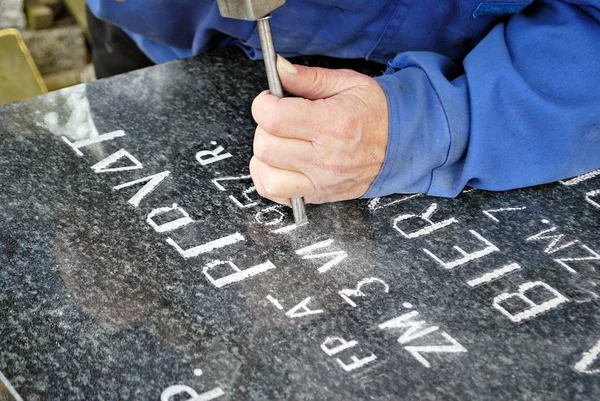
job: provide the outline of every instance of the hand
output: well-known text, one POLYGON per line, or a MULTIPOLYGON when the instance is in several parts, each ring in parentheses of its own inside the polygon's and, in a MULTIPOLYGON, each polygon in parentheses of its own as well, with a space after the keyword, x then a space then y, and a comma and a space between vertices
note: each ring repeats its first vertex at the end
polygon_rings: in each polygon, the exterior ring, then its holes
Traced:
POLYGON ((277 65, 283 88, 296 97, 279 99, 266 91, 257 96, 252 105, 252 113, 257 125, 254 141, 254 155, 250 162, 250 170, 257 192, 262 196, 282 204, 289 204, 292 197, 304 197, 305 203, 323 203, 357 198, 364 195, 378 174, 384 161, 388 135, 388 108, 386 96, 377 82, 368 76, 349 70, 336 70, 293 65, 279 55, 277 65))

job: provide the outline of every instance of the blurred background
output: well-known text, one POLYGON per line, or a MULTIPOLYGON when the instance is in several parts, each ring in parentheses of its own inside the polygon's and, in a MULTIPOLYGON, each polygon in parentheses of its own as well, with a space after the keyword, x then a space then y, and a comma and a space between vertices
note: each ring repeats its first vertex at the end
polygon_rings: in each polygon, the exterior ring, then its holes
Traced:
POLYGON ((85 7, 85 0, 0 0, 0 105, 28 98, 66 87, 95 80, 95 74, 92 63, 85 7))

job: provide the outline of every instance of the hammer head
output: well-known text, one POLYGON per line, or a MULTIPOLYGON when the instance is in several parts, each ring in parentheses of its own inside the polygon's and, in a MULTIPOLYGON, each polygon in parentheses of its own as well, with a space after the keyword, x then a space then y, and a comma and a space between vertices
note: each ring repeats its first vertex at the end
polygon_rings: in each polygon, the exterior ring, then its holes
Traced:
POLYGON ((284 4, 286 0, 217 0, 220 13, 222 17, 253 21, 263 17, 269 14, 284 4))

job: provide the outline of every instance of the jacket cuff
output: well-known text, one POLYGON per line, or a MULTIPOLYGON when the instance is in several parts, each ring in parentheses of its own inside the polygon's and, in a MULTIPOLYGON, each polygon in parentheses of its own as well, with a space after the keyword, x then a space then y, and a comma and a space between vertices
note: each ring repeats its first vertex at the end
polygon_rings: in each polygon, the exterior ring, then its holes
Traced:
POLYGON ((457 173, 448 174, 448 169, 453 170, 452 164, 463 158, 468 138, 468 98, 461 84, 456 85, 445 76, 457 75, 455 66, 446 58, 432 53, 420 52, 402 53, 391 61, 385 75, 375 78, 386 94, 389 113, 389 132, 385 159, 379 174, 363 197, 368 198, 383 196, 395 193, 425 193, 438 196, 456 196, 463 187, 454 182, 449 182, 457 173))

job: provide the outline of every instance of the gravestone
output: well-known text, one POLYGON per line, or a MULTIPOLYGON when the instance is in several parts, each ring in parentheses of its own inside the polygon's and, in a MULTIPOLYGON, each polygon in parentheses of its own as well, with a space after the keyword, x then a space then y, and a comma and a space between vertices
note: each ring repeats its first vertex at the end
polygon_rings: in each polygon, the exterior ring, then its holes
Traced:
MULTIPOLYGON (((445 400, 600 400, 600 170, 552 185, 506 192, 465 191, 456 199, 433 198, 417 194, 307 206, 309 225, 295 227, 290 209, 259 198, 248 173, 254 126, 249 110, 252 99, 267 85, 261 62, 247 61, 242 54, 227 51, 159 66, 68 89, 0 108, 0 369, 5 387, 29 400, 445 400)), ((319 60, 326 65, 337 66, 338 62, 319 60)))

